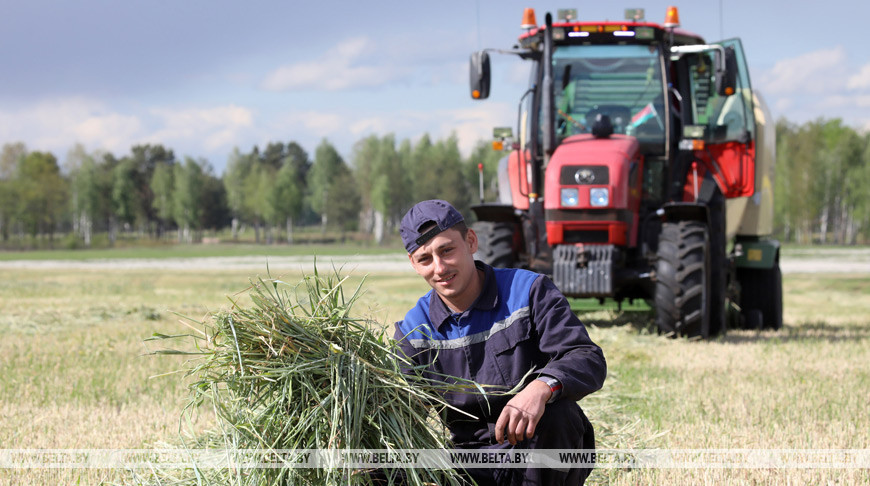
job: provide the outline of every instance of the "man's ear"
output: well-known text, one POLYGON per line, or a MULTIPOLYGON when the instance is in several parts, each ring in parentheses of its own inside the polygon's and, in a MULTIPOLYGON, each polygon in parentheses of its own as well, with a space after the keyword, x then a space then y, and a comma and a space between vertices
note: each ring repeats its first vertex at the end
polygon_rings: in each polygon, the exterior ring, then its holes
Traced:
POLYGON ((478 248, 478 238, 476 234, 473 229, 469 228, 466 235, 466 241, 469 245, 470 252, 473 253, 477 252, 478 248))

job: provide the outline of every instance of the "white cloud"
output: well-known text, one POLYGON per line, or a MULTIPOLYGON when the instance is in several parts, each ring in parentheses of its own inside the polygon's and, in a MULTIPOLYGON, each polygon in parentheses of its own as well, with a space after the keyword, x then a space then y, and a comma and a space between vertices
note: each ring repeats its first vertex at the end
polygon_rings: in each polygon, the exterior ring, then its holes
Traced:
POLYGON ((493 126, 514 125, 516 117, 516 108, 510 104, 492 101, 472 108, 429 110, 398 110, 393 112, 361 113, 313 111, 299 112, 284 115, 270 122, 268 133, 292 133, 294 139, 319 139, 326 138, 337 147, 342 154, 349 156, 354 143, 369 135, 383 136, 393 132, 398 140, 409 139, 415 141, 424 133, 429 133, 434 139, 443 139, 455 133, 458 139, 460 152, 467 157, 479 141, 491 139, 493 126))
POLYGON ((819 103, 823 106, 827 106, 831 108, 866 108, 870 107, 870 94, 849 95, 847 94, 835 94, 825 98, 819 103))
POLYGON ((442 120, 436 136, 445 137, 454 132, 457 136, 460 150, 464 156, 469 156, 476 144, 481 141, 487 141, 492 139, 492 128, 499 126, 515 126, 516 112, 514 107, 504 103, 491 102, 479 107, 448 110, 439 113, 442 120))
POLYGON ((779 96, 796 93, 801 95, 830 93, 844 87, 848 69, 845 49, 841 45, 830 49, 822 49, 806 53, 796 57, 779 61, 767 72, 762 75, 761 84, 764 92, 774 96, 779 96))
POLYGON ((847 87, 851 89, 865 89, 870 88, 870 64, 865 64, 858 73, 853 75, 849 77, 847 83, 847 87))
POLYGON ((254 117, 249 109, 234 105, 203 108, 156 108, 141 113, 116 110, 97 100, 78 98, 69 98, 38 102, 12 110, 0 110, 0 130, 6 142, 23 141, 30 150, 49 151, 62 158, 75 143, 81 143, 90 151, 108 151, 120 156, 128 153, 133 145, 144 143, 160 143, 179 152, 197 157, 219 154, 244 141, 254 124, 254 117))
MULTIPOLYGON (((387 133, 393 132, 403 127, 399 125, 403 122, 393 117, 387 116, 376 116, 372 117, 367 117, 356 121, 351 124, 349 128, 350 132, 357 138, 363 138, 369 135, 374 134, 381 136, 387 133)), ((404 124, 407 126, 407 119, 404 124)))
POLYGON ((365 64, 368 55, 378 51, 373 42, 368 37, 359 37, 344 41, 331 49, 314 61, 301 62, 280 67, 269 73, 262 83, 263 88, 270 91, 312 90, 338 91, 353 88, 381 86, 409 76, 413 72, 409 64, 391 64, 389 58, 378 57, 379 62, 365 64))
POLYGON ((491 140, 493 127, 511 125, 515 117, 515 110, 507 104, 492 102, 473 108, 448 109, 432 111, 404 111, 359 119, 351 123, 349 129, 355 140, 373 134, 381 136, 390 133, 396 133, 399 139, 408 138, 415 140, 424 133, 429 133, 434 139, 445 139, 454 133, 457 137, 460 151, 465 156, 469 156, 475 145, 482 140, 491 140))
POLYGON ((112 151, 117 151, 129 148, 129 141, 142 132, 142 122, 137 116, 114 112, 101 102, 82 98, 69 98, 56 100, 44 101, 12 111, 0 111, 0 130, 8 141, 23 140, 31 150, 47 150, 58 154, 63 153, 78 141, 89 147, 112 151))
POLYGON ((771 103, 776 118, 783 117, 794 122, 801 123, 820 118, 830 119, 839 118, 848 124, 862 127, 868 124, 867 110, 870 106, 870 64, 855 67, 850 63, 844 47, 839 46, 829 49, 822 49, 806 53, 796 57, 779 61, 769 70, 761 75, 758 85, 771 103))
POLYGON ((276 119, 270 124, 273 128, 267 131, 274 133, 295 133, 302 131, 310 135, 314 138, 322 138, 345 132, 349 122, 347 115, 337 112, 333 113, 322 111, 296 111, 281 116, 276 119))
POLYGON ((780 98, 775 101, 773 108, 775 109, 774 113, 783 113, 788 111, 795 106, 794 99, 790 98, 780 98))
POLYGON ((457 136, 460 151, 465 156, 469 156, 477 142, 491 140, 493 127, 512 125, 516 117, 516 110, 508 104, 496 102, 490 102, 479 107, 469 108, 447 109, 432 111, 415 111, 407 110, 360 118, 349 122, 348 129, 341 132, 349 132, 355 141, 372 134, 382 136, 388 133, 395 133, 399 139, 407 138, 415 140, 424 133, 429 133, 434 139, 445 139, 453 134, 457 136))
POLYGON ((175 141, 188 146, 200 147, 211 152, 221 149, 228 149, 239 143, 244 132, 252 126, 254 117, 250 109, 234 105, 205 108, 156 108, 151 110, 151 114, 160 119, 159 128, 150 134, 147 138, 157 143, 161 143, 171 146, 175 141))

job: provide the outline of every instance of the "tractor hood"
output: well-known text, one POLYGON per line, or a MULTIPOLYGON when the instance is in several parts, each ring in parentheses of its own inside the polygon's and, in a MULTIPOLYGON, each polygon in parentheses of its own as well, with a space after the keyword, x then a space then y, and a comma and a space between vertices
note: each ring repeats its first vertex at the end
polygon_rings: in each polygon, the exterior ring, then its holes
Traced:
POLYGON ((545 172, 545 193, 544 206, 550 244, 583 243, 583 237, 569 238, 569 232, 573 229, 579 230, 598 228, 605 232, 588 243, 633 244, 636 236, 635 227, 642 189, 642 160, 637 139, 631 136, 615 135, 605 138, 599 138, 586 134, 566 138, 557 148, 550 160, 545 172))
POLYGON ((620 135, 613 135, 607 138, 596 138, 586 133, 567 138, 559 145, 551 158, 545 174, 545 209, 572 209, 600 207, 615 208, 628 208, 628 204, 631 172, 639 174, 640 165, 639 144, 635 137, 620 135), (589 192, 590 188, 610 188, 609 202, 603 206, 590 205, 589 192), (579 199, 574 206, 563 203, 575 201, 562 201, 560 194, 562 188, 578 188, 579 199))

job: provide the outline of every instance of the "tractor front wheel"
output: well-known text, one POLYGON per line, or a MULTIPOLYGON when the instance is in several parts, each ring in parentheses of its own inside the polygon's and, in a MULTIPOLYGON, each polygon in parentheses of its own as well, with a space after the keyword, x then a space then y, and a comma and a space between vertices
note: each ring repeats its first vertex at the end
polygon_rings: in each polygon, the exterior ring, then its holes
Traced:
POLYGON ((678 336, 708 338, 711 334, 711 325, 710 318, 713 305, 712 293, 711 254, 709 229, 704 223, 693 221, 663 222, 659 240, 656 270, 655 305, 657 312, 657 325, 663 333, 678 336))

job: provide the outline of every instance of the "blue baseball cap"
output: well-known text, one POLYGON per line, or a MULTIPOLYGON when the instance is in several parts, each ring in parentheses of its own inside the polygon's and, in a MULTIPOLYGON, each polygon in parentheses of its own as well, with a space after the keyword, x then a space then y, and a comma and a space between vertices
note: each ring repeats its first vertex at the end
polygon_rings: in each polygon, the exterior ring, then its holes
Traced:
POLYGON ((411 208, 404 216, 400 225, 399 231, 406 249, 409 255, 434 237, 464 220, 463 216, 449 203, 443 200, 434 199, 420 202, 411 208), (420 230, 432 224, 436 225, 424 233, 420 230))

